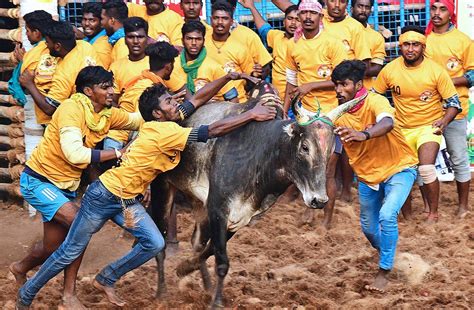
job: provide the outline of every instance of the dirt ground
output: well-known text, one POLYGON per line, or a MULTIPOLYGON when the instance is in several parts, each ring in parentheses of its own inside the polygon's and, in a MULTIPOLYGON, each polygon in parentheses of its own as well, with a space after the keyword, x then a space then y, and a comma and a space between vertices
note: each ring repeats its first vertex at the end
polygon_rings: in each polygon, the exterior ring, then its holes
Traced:
MULTIPOLYGON (((407 222, 400 218, 400 235, 396 268, 391 275, 391 282, 385 294, 369 293, 362 288, 371 281, 377 268, 377 255, 361 232, 358 220, 358 203, 337 202, 333 228, 326 232, 320 225, 323 211, 317 211, 317 218, 313 226, 299 224, 304 207, 300 200, 288 205, 276 205, 261 219, 251 226, 239 231, 228 245, 231 266, 225 285, 225 303, 228 308, 249 309, 274 308, 311 309, 474 309, 474 211, 461 220, 454 217, 457 202, 455 185, 443 183, 441 187, 440 221, 431 227, 423 223, 422 203, 417 189, 414 194, 415 219, 407 222)), ((204 291, 197 272, 180 280, 175 273, 175 265, 191 255, 189 240, 192 230, 193 222, 190 213, 183 212, 178 215, 180 251, 167 259, 167 274, 168 294, 159 300, 154 299, 156 287, 156 272, 154 260, 125 276, 117 285, 118 292, 128 303, 125 309, 205 309, 211 300, 210 294, 204 291)), ((7 267, 10 262, 22 258, 33 241, 41 237, 41 221, 29 219, 26 211, 3 204, 0 208, 0 309, 13 309, 16 291, 12 276, 8 274, 7 267)), ((79 297, 87 307, 95 309, 115 309, 89 284, 98 270, 127 251, 133 241, 112 224, 108 224, 93 239, 86 253, 78 281, 79 297)), ((33 309, 55 309, 60 301, 62 276, 58 276, 45 286, 33 303, 33 309)), ((472 210, 474 206, 473 186, 471 186, 470 205, 472 210)), ((213 262, 212 258, 207 262, 212 271, 213 262)))

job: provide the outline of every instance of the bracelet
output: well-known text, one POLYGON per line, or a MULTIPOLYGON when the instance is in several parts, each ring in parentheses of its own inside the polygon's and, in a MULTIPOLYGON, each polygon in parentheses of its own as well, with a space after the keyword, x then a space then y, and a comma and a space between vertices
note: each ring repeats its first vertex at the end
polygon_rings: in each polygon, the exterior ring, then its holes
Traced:
POLYGON ((120 159, 121 158, 123 154, 117 149, 114 149, 115 153, 117 159, 120 159))
POLYGON ((371 137, 370 133, 367 131, 360 131, 365 135, 366 139, 364 140, 369 140, 371 137))

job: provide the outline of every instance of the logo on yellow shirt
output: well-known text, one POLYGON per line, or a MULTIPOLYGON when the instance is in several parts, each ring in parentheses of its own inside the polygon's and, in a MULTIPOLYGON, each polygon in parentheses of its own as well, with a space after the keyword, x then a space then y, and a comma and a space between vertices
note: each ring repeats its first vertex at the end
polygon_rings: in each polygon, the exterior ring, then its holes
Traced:
POLYGON ((350 43, 346 40, 343 40, 342 44, 343 43, 346 50, 346 51, 350 51, 351 49, 350 43))
POLYGON ((330 76, 332 72, 332 69, 330 65, 320 65, 317 70, 317 75, 322 78, 326 78, 330 76))
POLYGON ((448 70, 452 71, 456 70, 456 69, 460 64, 460 60, 455 57, 450 57, 447 62, 446 66, 448 70))
POLYGON ((97 63, 96 63, 95 59, 90 56, 86 56, 84 60, 85 60, 86 67, 87 66, 96 66, 97 63))
POLYGON ((52 77, 56 69, 57 65, 57 59, 49 54, 46 54, 41 56, 39 61, 38 64, 36 72, 36 76, 48 77, 52 77))
POLYGON ((195 86, 195 90, 197 91, 204 87, 207 83, 207 81, 203 79, 196 79, 194 82, 195 86))
POLYGON ((235 72, 236 72, 236 64, 234 62, 230 61, 230 62, 225 63, 223 67, 223 68, 226 73, 235 72))
POLYGON ((426 102, 432 98, 433 94, 431 91, 424 91, 420 96, 420 100, 424 102, 426 102))
POLYGON ((163 33, 161 33, 157 36, 156 41, 159 42, 165 42, 170 43, 170 41, 167 35, 163 33))

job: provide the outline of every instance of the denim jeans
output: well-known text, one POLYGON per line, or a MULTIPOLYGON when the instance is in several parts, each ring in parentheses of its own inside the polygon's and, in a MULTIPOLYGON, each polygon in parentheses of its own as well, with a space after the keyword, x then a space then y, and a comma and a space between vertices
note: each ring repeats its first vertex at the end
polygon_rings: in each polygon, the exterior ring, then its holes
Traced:
POLYGON ((373 247, 379 251, 379 267, 385 270, 392 270, 398 238, 398 223, 397 218, 401 208, 406 200, 409 194, 417 175, 416 169, 412 168, 408 168, 395 174, 385 181, 379 184, 379 190, 377 191, 371 188, 363 182, 359 182, 360 219, 362 230, 365 235, 373 247))
POLYGON ((453 168, 456 181, 461 182, 468 182, 471 178, 470 166, 468 154, 467 139, 467 122, 466 118, 457 120, 453 120, 446 128, 443 134, 445 138, 447 149, 451 160, 453 164, 453 168))
POLYGON ((126 273, 140 266, 158 254, 165 246, 164 240, 160 232, 151 218, 140 203, 136 203, 127 207, 134 209, 137 222, 134 228, 125 228, 121 205, 117 197, 108 191, 98 179, 89 186, 83 198, 80 209, 73 223, 65 240, 61 245, 43 264, 37 273, 20 288, 18 296, 20 302, 25 305, 30 305, 38 292, 47 282, 75 260, 86 248, 93 234, 100 230, 109 219, 128 231, 136 237, 138 242, 126 255, 105 267, 97 276, 96 280, 105 286, 113 286, 116 281, 126 273))

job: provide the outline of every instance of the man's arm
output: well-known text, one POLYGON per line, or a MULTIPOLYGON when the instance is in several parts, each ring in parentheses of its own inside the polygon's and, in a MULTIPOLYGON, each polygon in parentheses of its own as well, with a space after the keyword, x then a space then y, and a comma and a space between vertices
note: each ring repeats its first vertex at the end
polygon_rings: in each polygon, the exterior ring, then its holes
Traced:
POLYGON ((393 119, 388 116, 381 119, 381 120, 371 127, 363 131, 358 131, 351 128, 343 127, 338 127, 334 130, 335 134, 339 135, 343 143, 346 143, 354 141, 357 142, 365 141, 369 139, 382 136, 386 134, 392 130, 394 126, 393 119))
POLYGON ((467 70, 463 76, 454 78, 453 77, 452 81, 455 87, 464 86, 469 88, 473 86, 474 86, 474 70, 467 70))
POLYGON ((367 69, 365 72, 365 76, 368 77, 374 77, 378 76, 379 72, 382 70, 383 66, 383 65, 378 64, 371 62, 369 62, 368 66, 367 64, 367 69))
POLYGON ((56 110, 57 106, 52 104, 47 101, 45 96, 42 95, 36 86, 34 82, 34 75, 31 71, 25 70, 20 77, 20 84, 27 89, 33 98, 38 107, 46 114, 50 116, 53 115, 56 110))
POLYGON ((298 96, 302 97, 313 91, 322 90, 334 90, 335 84, 331 81, 320 81, 318 82, 313 82, 307 83, 295 88, 290 95, 292 97, 298 96))
POLYGON ((283 12, 285 12, 287 8, 294 4, 291 1, 287 0, 272 0, 272 3, 277 7, 283 12))
POLYGON ((238 0, 239 3, 245 8, 249 9, 254 19, 255 25, 257 28, 257 30, 260 30, 261 27, 267 23, 258 11, 255 6, 254 0, 238 0))

